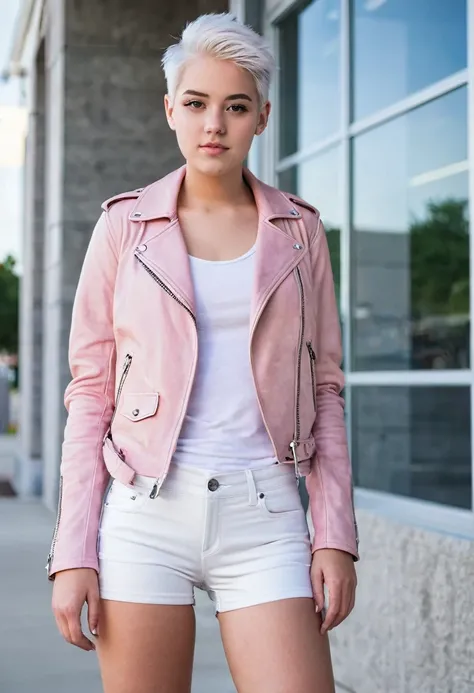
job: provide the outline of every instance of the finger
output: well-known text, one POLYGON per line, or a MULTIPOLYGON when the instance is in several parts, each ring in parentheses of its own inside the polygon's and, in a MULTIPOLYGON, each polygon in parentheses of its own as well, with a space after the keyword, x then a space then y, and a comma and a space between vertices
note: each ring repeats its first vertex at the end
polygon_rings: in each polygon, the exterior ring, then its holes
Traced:
POLYGON ((351 583, 345 587, 343 591, 343 595, 342 604, 339 615, 336 618, 331 627, 331 630, 335 628, 339 625, 349 616, 353 609, 355 604, 355 585, 351 583))
POLYGON ((324 607, 324 582, 323 575, 321 571, 317 573, 312 575, 312 584, 313 596, 315 603, 316 608, 316 612, 321 612, 324 607))
POLYGON ((98 630, 99 624, 100 600, 99 593, 99 589, 92 589, 88 594, 86 599, 88 606, 88 622, 90 631, 94 636, 98 636, 99 632, 98 630))
POLYGON ((332 626, 340 611, 342 598, 340 586, 333 585, 329 589, 329 607, 327 611, 326 615, 321 627, 321 634, 324 635, 332 626))
POLYGON ((83 650, 88 651, 95 650, 95 645, 86 637, 82 631, 80 619, 78 615, 70 615, 68 619, 68 625, 72 643, 73 644, 83 650))
POLYGON ((352 593, 352 589, 350 585, 347 585, 343 587, 341 594, 341 606, 338 613, 335 618, 331 626, 331 629, 335 628, 343 622, 348 615, 350 610, 351 597, 352 593))
POLYGON ((67 620, 65 616, 62 612, 55 611, 54 613, 57 626, 60 633, 66 642, 72 644, 71 637, 67 620))

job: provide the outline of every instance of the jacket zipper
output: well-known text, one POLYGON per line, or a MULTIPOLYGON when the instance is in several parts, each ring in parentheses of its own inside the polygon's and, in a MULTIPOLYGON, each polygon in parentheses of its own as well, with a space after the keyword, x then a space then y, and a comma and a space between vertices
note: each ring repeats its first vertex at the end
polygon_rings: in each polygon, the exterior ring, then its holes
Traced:
POLYGON ((294 440, 290 442, 290 446, 295 466, 295 472, 298 482, 301 475, 299 468, 299 463, 297 455, 297 447, 300 436, 300 405, 301 383, 301 371, 302 355, 305 326, 305 300, 303 284, 300 270, 298 266, 294 269, 300 300, 300 331, 298 347, 297 369, 296 378, 295 424, 294 440))
POLYGON ((57 540, 58 533, 61 516, 62 508, 63 481, 63 476, 60 475, 59 483, 58 498, 58 505, 56 521, 54 529, 52 541, 49 554, 47 560, 46 569, 49 577, 51 567, 54 557, 54 553, 57 540))
POLYGON ((316 380, 315 367, 316 357, 311 341, 307 341, 306 344, 308 351, 310 360, 311 374, 312 388, 314 409, 316 412, 316 380))
POLYGON ((185 303, 180 300, 171 290, 149 267, 144 261, 140 255, 139 251, 135 250, 135 256, 145 269, 160 286, 163 290, 181 305, 189 314, 192 318, 196 325, 196 317, 185 303))
MULTIPOLYGON (((196 317, 186 304, 177 297, 171 290, 153 271, 145 262, 141 256, 140 251, 136 248, 134 255, 147 272, 169 296, 173 298, 178 304, 184 308, 191 317, 195 325, 197 325, 196 317)), ((169 462, 167 468, 161 478, 157 478, 149 495, 150 499, 154 499, 158 496, 159 491, 165 480, 169 469, 169 462)), ((192 369, 195 371, 196 361, 192 369)), ((184 413, 187 408, 183 408, 184 413)), ((193 380, 194 378, 194 371, 193 373, 193 380)))
POLYGON ((122 374, 120 379, 115 400, 115 405, 110 422, 109 427, 109 434, 116 415, 122 391, 131 366, 133 357, 128 353, 125 358, 124 363, 122 370, 122 374))

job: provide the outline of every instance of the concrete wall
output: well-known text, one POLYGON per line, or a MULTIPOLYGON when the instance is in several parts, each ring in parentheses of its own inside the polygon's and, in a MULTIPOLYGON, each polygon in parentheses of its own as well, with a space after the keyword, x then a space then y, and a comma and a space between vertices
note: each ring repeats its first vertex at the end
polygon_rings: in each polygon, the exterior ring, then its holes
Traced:
POLYGON ((356 608, 350 618, 331 634, 332 650, 336 677, 339 682, 355 693, 474 693, 474 552, 472 542, 404 526, 359 510, 357 514, 359 523, 362 559, 358 566, 358 587, 356 608))
POLYGON ((20 384, 22 395, 22 404, 19 423, 20 439, 17 462, 15 466, 14 485, 18 494, 39 494, 41 489, 42 426, 43 340, 44 256, 45 216, 45 89, 45 44, 39 40, 31 77, 32 107, 29 114, 28 134, 26 143, 24 232, 22 241, 24 269, 21 282, 20 333, 20 384))

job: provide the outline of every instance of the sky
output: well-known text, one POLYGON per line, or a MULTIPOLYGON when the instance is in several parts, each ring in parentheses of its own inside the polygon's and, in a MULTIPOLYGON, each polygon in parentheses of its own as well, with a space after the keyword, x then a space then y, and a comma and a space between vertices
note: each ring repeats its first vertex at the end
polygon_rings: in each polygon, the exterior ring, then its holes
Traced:
MULTIPOLYGON (((24 145, 25 110, 22 106, 19 80, 14 78, 6 83, 0 80, 0 206, 2 210, 2 221, 0 227, 0 263, 7 254, 12 254, 21 262, 21 237, 23 202, 22 198, 24 145)), ((7 64, 12 44, 14 27, 21 0, 0 0, 0 16, 3 20, 0 24, 0 74, 7 64)))

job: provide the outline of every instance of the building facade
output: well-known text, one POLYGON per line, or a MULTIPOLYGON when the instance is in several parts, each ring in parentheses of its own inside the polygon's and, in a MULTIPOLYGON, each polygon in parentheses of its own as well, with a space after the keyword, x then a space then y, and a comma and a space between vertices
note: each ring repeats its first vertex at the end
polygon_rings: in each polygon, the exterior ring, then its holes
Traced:
MULTIPOLYGON (((279 69, 273 90, 271 127, 252 149, 248 164, 263 179, 304 197, 320 209, 327 229, 343 327, 346 408, 361 545, 357 607, 349 619, 331 634, 336 675, 341 690, 356 693, 474 693, 474 536, 473 433, 474 415, 472 235, 470 220, 474 190, 474 0, 231 0, 230 9, 269 38, 278 56, 279 69)), ((72 302, 83 256, 102 200, 119 191, 146 185, 181 162, 162 110, 164 83, 159 64, 162 50, 186 22, 201 13, 229 9, 227 1, 179 0, 163 8, 150 0, 138 0, 132 5, 115 0, 86 3, 69 0, 25 2, 10 69, 28 68, 30 123, 27 146, 26 205, 22 307, 22 455, 18 462, 17 488, 23 493, 42 493, 46 505, 55 508, 62 433, 66 417, 61 398, 68 379, 67 344, 72 302)))

